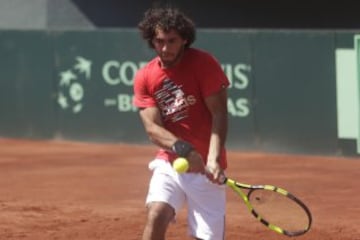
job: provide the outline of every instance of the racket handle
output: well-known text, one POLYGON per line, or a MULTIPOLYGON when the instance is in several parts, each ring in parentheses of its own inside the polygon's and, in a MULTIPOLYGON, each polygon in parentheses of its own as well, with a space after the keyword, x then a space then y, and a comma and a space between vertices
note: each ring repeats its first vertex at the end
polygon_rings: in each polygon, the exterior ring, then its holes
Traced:
POLYGON ((227 177, 226 176, 222 174, 223 175, 219 176, 219 182, 222 184, 226 184, 227 180, 227 177))

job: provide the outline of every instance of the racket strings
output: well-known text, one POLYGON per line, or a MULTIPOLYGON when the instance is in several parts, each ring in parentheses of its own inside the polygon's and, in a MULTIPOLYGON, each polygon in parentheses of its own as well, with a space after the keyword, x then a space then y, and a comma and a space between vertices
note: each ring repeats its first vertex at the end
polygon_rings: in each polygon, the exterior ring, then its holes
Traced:
POLYGON ((249 193, 249 200, 254 210, 259 217, 263 220, 272 225, 279 227, 283 230, 290 232, 294 232, 303 231, 309 227, 310 221, 309 217, 306 212, 301 205, 292 199, 287 196, 282 194, 275 191, 262 189, 257 189, 249 193))

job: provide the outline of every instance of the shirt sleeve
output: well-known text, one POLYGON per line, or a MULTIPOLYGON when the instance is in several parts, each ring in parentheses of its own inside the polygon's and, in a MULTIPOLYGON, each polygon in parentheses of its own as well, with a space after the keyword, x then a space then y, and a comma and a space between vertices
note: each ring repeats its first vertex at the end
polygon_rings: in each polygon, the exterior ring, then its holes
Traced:
POLYGON ((229 81, 221 67, 218 61, 214 57, 209 54, 204 54, 203 59, 199 61, 198 73, 199 75, 201 91, 204 98, 214 94, 224 88, 227 88, 229 85, 229 81))
POLYGON ((146 76, 146 70, 147 69, 143 68, 136 73, 134 80, 134 96, 133 103, 136 107, 141 108, 156 106, 156 103, 154 99, 149 92, 147 85, 146 76))

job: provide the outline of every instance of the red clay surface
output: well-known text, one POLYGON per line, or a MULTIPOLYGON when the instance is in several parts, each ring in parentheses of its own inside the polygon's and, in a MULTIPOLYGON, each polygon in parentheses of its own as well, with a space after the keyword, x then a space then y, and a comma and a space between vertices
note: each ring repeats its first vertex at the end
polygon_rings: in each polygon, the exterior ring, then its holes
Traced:
MULTIPOLYGON (((53 141, 39 141, 0 139, 0 239, 55 240, 92 240, 96 239, 107 240, 140 240, 146 215, 144 200, 150 175, 147 165, 157 147, 117 144, 99 144, 53 141)), ((360 158, 322 157, 267 154, 261 153, 243 153, 229 152, 229 168, 226 174, 240 181, 255 184, 267 183, 280 186, 300 197, 311 209, 314 220, 312 229, 306 234, 295 239, 301 240, 360 240, 360 193, 359 189, 360 175, 360 158)), ((244 239, 249 240, 278 240, 289 239, 267 229, 250 215, 242 201, 228 188, 227 225, 226 240, 244 239)), ((180 240, 187 239, 185 213, 184 209, 177 218, 177 223, 171 225, 167 234, 168 240, 180 240)))

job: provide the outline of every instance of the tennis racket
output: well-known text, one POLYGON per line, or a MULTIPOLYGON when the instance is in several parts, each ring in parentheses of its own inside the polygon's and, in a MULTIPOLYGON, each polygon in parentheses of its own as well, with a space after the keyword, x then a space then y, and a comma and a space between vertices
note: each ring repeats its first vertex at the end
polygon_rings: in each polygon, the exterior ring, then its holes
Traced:
POLYGON ((297 236, 304 234, 310 229, 312 221, 311 213, 307 206, 300 200, 292 194, 281 188, 270 185, 251 185, 237 182, 224 176, 221 182, 225 184, 235 191, 243 200, 248 209, 255 218, 270 229, 276 232, 290 237, 297 236), (247 193, 243 192, 247 189, 247 193))

